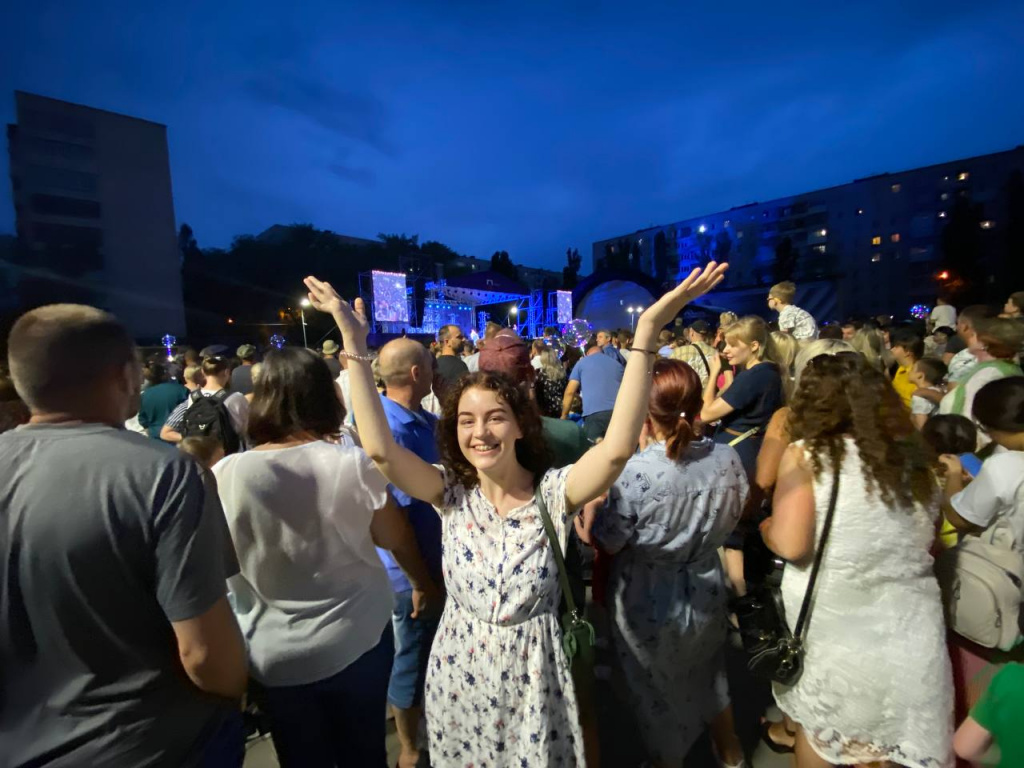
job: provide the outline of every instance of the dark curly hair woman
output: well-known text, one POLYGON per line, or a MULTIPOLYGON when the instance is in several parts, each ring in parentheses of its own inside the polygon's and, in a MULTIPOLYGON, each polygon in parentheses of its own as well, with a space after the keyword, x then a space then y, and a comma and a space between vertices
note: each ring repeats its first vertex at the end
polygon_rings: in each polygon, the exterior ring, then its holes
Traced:
POLYGON ((792 628, 800 610, 828 507, 835 473, 840 474, 838 499, 818 578, 806 635, 803 673, 793 686, 774 686, 778 706, 797 724, 796 755, 798 767, 884 763, 918 768, 951 764, 953 692, 940 595, 929 551, 935 538, 939 499, 930 466, 932 459, 889 381, 857 355, 815 357, 804 370, 792 406, 789 428, 795 442, 784 453, 774 498, 774 513, 761 527, 767 546, 788 561, 781 587, 787 621, 792 628))
POLYGON ((439 768, 471 764, 496 766, 543 765, 583 766, 593 754, 595 733, 581 728, 576 691, 562 643, 559 610, 560 588, 556 564, 537 500, 543 500, 563 550, 574 515, 585 504, 607 491, 635 450, 647 409, 657 332, 694 299, 710 290, 724 277, 725 267, 710 263, 653 304, 638 319, 633 349, 625 370, 606 437, 572 465, 552 471, 541 441, 541 417, 526 393, 501 376, 483 373, 461 379, 446 398, 440 428, 443 465, 433 466, 396 444, 371 381, 366 344, 368 326, 361 300, 349 307, 327 283, 307 277, 311 303, 319 310, 331 313, 341 330, 349 365, 353 407, 365 450, 389 480, 408 495, 434 505, 442 519, 443 566, 448 598, 431 651, 425 689, 430 762, 439 768))

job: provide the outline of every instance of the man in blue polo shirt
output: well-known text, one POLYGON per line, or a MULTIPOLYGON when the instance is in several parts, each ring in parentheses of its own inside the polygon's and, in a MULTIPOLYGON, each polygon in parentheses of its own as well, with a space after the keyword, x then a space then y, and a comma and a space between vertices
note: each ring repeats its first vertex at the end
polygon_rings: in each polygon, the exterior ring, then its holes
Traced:
POLYGON ((607 430, 613 407, 623 376, 624 362, 621 356, 610 343, 602 347, 595 341, 591 342, 586 351, 586 356, 575 365, 569 379, 563 399, 562 419, 567 419, 575 396, 580 393, 583 405, 584 434, 593 444, 603 438, 607 430))
MULTIPOLYGON (((441 520, 430 504, 416 500, 394 487, 389 487, 397 502, 405 510, 414 530, 420 553, 437 589, 428 592, 426 604, 414 605, 411 585, 390 554, 383 550, 377 550, 388 571, 395 594, 393 621, 395 640, 395 655, 388 695, 395 716, 396 728, 401 746, 399 768, 413 768, 418 764, 417 734, 422 714, 423 690, 428 658, 443 604, 441 551, 441 520)), ((382 402, 388 422, 397 443, 429 462, 437 463, 440 459, 435 436, 437 417, 421 408, 420 403, 431 391, 434 360, 428 349, 412 339, 403 338, 390 341, 380 351, 380 371, 387 390, 382 402)))

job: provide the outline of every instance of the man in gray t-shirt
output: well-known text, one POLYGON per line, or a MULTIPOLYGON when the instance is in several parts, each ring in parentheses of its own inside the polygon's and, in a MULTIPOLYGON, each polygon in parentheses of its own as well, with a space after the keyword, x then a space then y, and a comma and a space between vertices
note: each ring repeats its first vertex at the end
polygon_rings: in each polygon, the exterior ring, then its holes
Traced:
POLYGON ((193 461, 167 446, 118 428, 137 405, 138 379, 131 341, 110 315, 88 307, 57 305, 32 311, 17 322, 10 336, 10 360, 15 386, 32 411, 32 423, 0 436, 0 766, 187 766, 201 760, 245 688, 244 648, 226 599, 223 518, 216 491, 193 461))

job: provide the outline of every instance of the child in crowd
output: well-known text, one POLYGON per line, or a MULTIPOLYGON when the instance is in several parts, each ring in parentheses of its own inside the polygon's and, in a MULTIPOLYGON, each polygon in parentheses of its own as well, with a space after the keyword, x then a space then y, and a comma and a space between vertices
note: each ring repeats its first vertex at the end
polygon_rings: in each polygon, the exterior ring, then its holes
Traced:
POLYGON ((955 336, 956 332, 954 328, 947 326, 942 326, 935 329, 929 338, 930 346, 929 355, 942 358, 945 353, 949 340, 955 336))
POLYGON ((178 445, 179 450, 195 459, 203 468, 209 470, 225 456, 224 447, 219 439, 212 437, 185 437, 178 445))
MULTIPOLYGON (((975 470, 979 460, 973 454, 977 444, 977 429, 973 422, 964 416, 951 415, 936 415, 929 418, 922 429, 922 436, 937 456, 946 455, 955 455, 960 457, 962 463, 970 464, 975 470)), ((945 518, 939 534, 939 541, 943 548, 951 548, 957 544, 959 537, 956 529, 945 518)), ((939 484, 945 486, 944 471, 939 464, 939 484)))
POLYGON ((777 284, 771 288, 768 298, 768 306, 773 311, 779 312, 779 330, 791 334, 798 340, 811 340, 818 337, 818 328, 815 320, 809 313, 793 304, 796 292, 796 286, 791 280, 777 284))
POLYGON ((898 368, 892 378, 893 385, 906 407, 910 408, 912 396, 917 388, 910 380, 910 373, 917 361, 924 356, 924 344, 921 336, 910 330, 902 330, 890 335, 890 348, 898 368))
POLYGON ((956 732, 954 739, 954 749, 960 758, 979 763, 994 745, 998 748, 998 762, 984 762, 1002 768, 1009 768, 1024 765, 1024 730, 1020 727, 1024 719, 1024 664, 1012 663, 1002 668, 993 678, 986 691, 956 732))
MULTIPOLYGON (((910 382, 919 390, 930 390, 936 392, 940 400, 945 391, 942 385, 947 372, 947 367, 940 358, 926 357, 915 362, 908 377, 910 382)), ((917 428, 921 429, 932 415, 938 410, 938 402, 915 393, 911 397, 911 408, 912 420, 917 428)))

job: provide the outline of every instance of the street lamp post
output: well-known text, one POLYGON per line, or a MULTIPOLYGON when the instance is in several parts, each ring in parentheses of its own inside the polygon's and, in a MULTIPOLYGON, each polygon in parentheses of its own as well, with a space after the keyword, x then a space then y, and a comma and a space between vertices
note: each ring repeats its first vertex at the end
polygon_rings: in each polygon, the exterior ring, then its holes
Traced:
POLYGON ((507 324, 511 327, 512 323, 511 322, 511 316, 518 316, 518 307, 514 305, 510 309, 509 315, 507 317, 507 324))
POLYGON ((631 306, 627 308, 627 310, 631 317, 631 332, 635 330, 634 326, 635 324, 635 316, 643 312, 644 308, 640 306, 635 307, 631 306))
POLYGON ((308 298, 303 298, 300 302, 300 313, 303 335, 304 347, 308 348, 306 324, 304 313, 304 308, 309 306, 310 302, 308 298))

